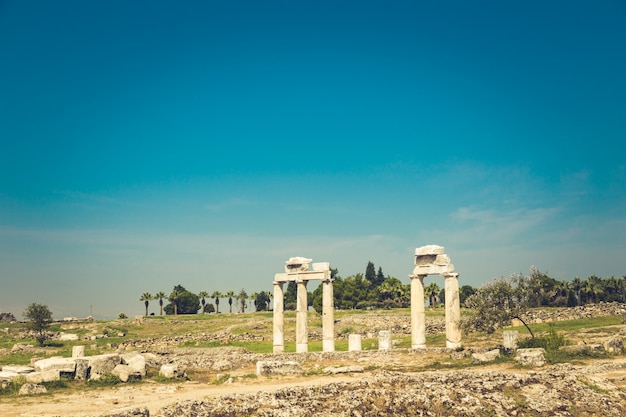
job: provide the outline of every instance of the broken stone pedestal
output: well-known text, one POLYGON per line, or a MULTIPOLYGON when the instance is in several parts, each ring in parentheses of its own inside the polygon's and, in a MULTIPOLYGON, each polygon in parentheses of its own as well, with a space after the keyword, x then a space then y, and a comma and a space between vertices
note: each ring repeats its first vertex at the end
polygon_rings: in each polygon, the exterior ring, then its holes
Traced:
POLYGON ((384 351, 391 350, 392 346, 392 336, 391 331, 387 330, 381 330, 379 333, 379 350, 384 351))
POLYGON ((362 350, 361 339, 361 335, 359 334, 349 334, 348 341, 348 351, 360 351, 362 350))
POLYGON ((516 350, 518 346, 519 331, 503 331, 503 347, 506 349, 512 350, 516 350))

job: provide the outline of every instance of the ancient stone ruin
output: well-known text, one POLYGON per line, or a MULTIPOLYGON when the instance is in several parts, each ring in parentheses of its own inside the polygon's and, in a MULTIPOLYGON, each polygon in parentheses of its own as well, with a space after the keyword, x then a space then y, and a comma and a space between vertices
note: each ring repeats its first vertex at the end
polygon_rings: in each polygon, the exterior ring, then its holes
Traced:
MULTIPOLYGON (((274 279, 273 352, 278 353, 284 352, 284 296, 283 287, 284 283, 294 281, 297 285, 296 332, 296 352, 308 352, 307 306, 307 285, 309 280, 321 280, 323 284, 323 352, 334 352, 334 303, 332 281, 329 262, 313 263, 311 268, 312 259, 301 257, 293 257, 286 261, 285 272, 276 274, 274 279)), ((435 274, 445 277, 445 300, 446 348, 455 349, 461 345, 460 317, 460 305, 458 279, 459 274, 455 272, 454 265, 450 263, 450 257, 444 253, 446 248, 436 245, 421 246, 415 250, 414 269, 411 275, 411 332, 413 349, 422 349, 426 347, 425 340, 426 333, 423 279, 428 275, 435 274)))
POLYGON ((434 245, 427 245, 415 249, 415 267, 411 276, 411 323, 412 349, 421 349, 426 347, 425 309, 424 302, 424 288, 423 279, 428 275, 434 274, 443 276, 445 280, 445 309, 446 331, 446 348, 455 349, 461 345, 460 317, 460 305, 458 279, 459 274, 455 272, 454 265, 450 263, 450 257, 444 253, 445 247, 434 245))
POLYGON ((307 317, 308 306, 306 286, 310 280, 321 280, 323 284, 322 318, 323 326, 323 352, 334 352, 334 313, 333 288, 329 262, 312 263, 310 271, 310 266, 312 259, 300 257, 293 257, 286 261, 285 272, 276 274, 274 282, 273 347, 274 353, 284 352, 284 297, 283 286, 285 282, 295 281, 297 285, 296 332, 296 352, 308 352, 308 340, 307 317))

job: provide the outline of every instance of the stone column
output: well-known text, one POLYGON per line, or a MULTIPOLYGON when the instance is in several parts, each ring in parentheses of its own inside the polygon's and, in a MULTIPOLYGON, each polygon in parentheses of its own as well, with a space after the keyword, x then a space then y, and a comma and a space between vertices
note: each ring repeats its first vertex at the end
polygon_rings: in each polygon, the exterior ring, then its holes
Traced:
POLYGON ((379 333, 379 350, 383 351, 387 351, 392 349, 392 334, 390 330, 380 330, 379 333))
POLYGON ((460 316, 460 303, 458 281, 458 273, 454 273, 445 275, 445 309, 446 331, 446 348, 455 349, 461 345, 460 316))
POLYGON ((334 336, 334 300, 332 280, 322 281, 323 288, 322 299, 323 341, 323 352, 331 352, 335 351, 334 336))
POLYGON ((426 347, 425 311, 424 298, 424 285, 423 283, 424 275, 411 275, 411 332, 412 338, 411 349, 422 349, 426 347))
POLYGON ((297 298, 296 321, 296 352, 300 353, 304 353, 308 352, 308 340, 307 317, 308 313, 307 290, 307 285, 308 281, 304 280, 297 280, 297 298))
POLYGON ((274 297, 273 320, 273 353, 280 353, 284 352, 284 305, 283 282, 274 282, 274 297))

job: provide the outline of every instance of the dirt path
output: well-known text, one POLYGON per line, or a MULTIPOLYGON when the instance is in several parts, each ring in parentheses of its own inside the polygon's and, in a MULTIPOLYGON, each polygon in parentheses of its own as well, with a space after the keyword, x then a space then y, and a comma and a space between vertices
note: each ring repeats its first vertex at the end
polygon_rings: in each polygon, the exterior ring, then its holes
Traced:
POLYGON ((165 384, 148 383, 112 388, 107 388, 71 394, 59 393, 34 397, 6 398, 0 400, 0 416, 5 417, 59 417, 98 415, 125 409, 141 407, 147 407, 152 414, 167 405, 178 401, 189 400, 199 400, 206 397, 214 397, 236 393, 255 393, 261 391, 275 391, 286 387, 323 385, 334 382, 355 381, 355 376, 330 376, 324 375, 317 377, 294 377, 272 378, 265 381, 253 379, 226 384, 216 385, 189 382, 177 384, 165 384))

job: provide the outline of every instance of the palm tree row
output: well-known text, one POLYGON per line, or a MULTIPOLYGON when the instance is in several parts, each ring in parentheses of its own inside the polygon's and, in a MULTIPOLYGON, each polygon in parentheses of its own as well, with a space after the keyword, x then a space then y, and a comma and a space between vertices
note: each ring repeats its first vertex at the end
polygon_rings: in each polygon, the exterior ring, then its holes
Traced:
MULTIPOLYGON (((256 306, 256 298, 260 293, 254 293, 251 299, 243 288, 238 294, 231 290, 223 293, 217 290, 210 294, 206 291, 202 290, 196 295, 200 300, 202 313, 204 314, 206 310, 207 298, 213 298, 215 305, 215 312, 219 314, 219 309, 220 299, 227 298, 229 306, 229 313, 232 314, 233 302, 238 301, 240 312, 245 312, 246 307, 246 303, 249 299, 254 300, 256 306)), ((159 300, 160 310, 160 315, 163 315, 163 300, 165 299, 171 302, 174 310, 174 315, 178 314, 177 302, 181 296, 180 286, 176 286, 172 292, 168 295, 161 291, 157 292, 154 296, 149 292, 144 292, 140 297, 139 301, 143 302, 145 306, 145 316, 148 316, 149 302, 153 300, 159 300)))

